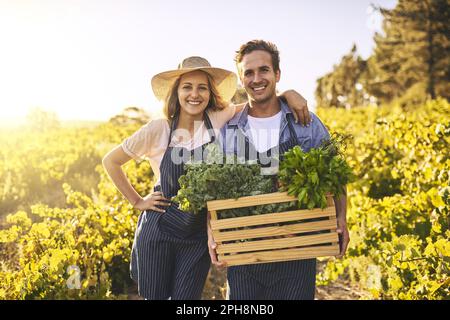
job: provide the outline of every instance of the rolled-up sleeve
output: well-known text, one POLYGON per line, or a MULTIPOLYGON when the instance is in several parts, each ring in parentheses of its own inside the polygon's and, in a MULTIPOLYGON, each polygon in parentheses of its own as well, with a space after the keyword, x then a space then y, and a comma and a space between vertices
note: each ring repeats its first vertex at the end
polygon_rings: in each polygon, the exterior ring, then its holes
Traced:
POLYGON ((236 107, 235 105, 230 105, 222 109, 221 109, 213 111, 208 111, 208 117, 209 115, 211 121, 214 128, 215 129, 220 129, 235 115, 236 107))
POLYGON ((152 120, 143 126, 129 137, 123 140, 121 145, 124 152, 134 159, 139 162, 145 159, 148 159, 163 146, 167 146, 168 139, 164 121, 162 118, 157 120, 152 120))

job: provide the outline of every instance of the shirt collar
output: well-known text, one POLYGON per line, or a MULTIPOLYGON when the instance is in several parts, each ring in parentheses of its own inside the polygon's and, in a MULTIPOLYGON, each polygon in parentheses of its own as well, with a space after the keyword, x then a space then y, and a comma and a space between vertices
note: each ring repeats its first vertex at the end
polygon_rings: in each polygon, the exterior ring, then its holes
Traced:
MULTIPOLYGON (((248 111, 250 107, 248 102, 244 107, 243 109, 238 116, 234 117, 230 120, 228 124, 231 126, 237 126, 243 128, 245 127, 248 121, 248 111)), ((282 99, 278 98, 280 103, 280 106, 282 114, 282 120, 286 120, 287 122, 287 114, 292 114, 292 112, 288 105, 282 99)))

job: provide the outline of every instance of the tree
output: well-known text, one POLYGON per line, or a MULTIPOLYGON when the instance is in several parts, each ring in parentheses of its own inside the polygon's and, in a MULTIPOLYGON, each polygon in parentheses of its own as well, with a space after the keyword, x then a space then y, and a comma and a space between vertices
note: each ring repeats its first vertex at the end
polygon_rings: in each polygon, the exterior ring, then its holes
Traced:
POLYGON ((60 122, 56 113, 51 111, 47 111, 39 107, 35 107, 30 109, 26 117, 27 128, 32 131, 39 132, 45 132, 61 128, 60 122))
POLYGON ((370 90, 382 101, 389 101, 406 95, 421 102, 427 98, 435 99, 438 95, 449 99, 449 67, 450 63, 449 48, 449 34, 448 25, 450 8, 448 0, 399 0, 397 6, 391 10, 378 7, 384 18, 383 25, 383 34, 376 33, 375 38, 376 48, 370 66, 376 76, 370 84, 370 90))
POLYGON ((318 79, 317 86, 315 94, 318 106, 326 107, 338 107, 351 108, 357 106, 367 105, 371 101, 371 97, 367 94, 367 62, 358 55, 356 45, 353 45, 352 49, 347 55, 343 56, 340 62, 333 67, 333 71, 318 79))
POLYGON ((450 95, 450 51, 449 28, 450 0, 399 0, 395 8, 390 10, 379 7, 375 7, 383 16, 382 32, 374 35, 375 46, 373 54, 366 60, 361 59, 356 53, 356 47, 352 48, 351 52, 343 57, 339 64, 331 72, 317 80, 316 98, 319 106, 351 107, 358 105, 365 105, 369 102, 388 103, 394 100, 404 106, 421 104, 428 99, 434 99, 439 96, 449 99, 450 95))
POLYGON ((116 125, 123 125, 136 124, 143 125, 150 121, 150 117, 148 113, 144 110, 140 108, 136 107, 132 106, 134 107, 128 107, 124 109, 121 113, 113 117, 108 121, 116 125))

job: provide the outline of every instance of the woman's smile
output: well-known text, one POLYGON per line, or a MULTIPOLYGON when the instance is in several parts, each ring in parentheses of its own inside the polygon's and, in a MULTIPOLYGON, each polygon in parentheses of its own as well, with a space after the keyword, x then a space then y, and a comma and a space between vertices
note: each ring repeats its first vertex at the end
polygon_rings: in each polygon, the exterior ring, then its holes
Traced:
POLYGON ((178 90, 178 97, 180 104, 182 113, 185 113, 191 116, 197 116, 202 115, 208 104, 210 97, 211 92, 210 91, 207 75, 201 71, 193 71, 182 76, 180 82, 178 90))

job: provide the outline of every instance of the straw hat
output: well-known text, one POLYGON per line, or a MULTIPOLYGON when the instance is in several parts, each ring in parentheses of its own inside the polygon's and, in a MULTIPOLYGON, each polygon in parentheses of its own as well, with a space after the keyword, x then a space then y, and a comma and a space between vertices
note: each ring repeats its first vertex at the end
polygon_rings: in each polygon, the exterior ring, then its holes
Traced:
POLYGON ((185 58, 178 66, 179 69, 167 71, 157 74, 152 78, 151 83, 154 94, 158 100, 164 100, 175 82, 181 75, 194 71, 199 70, 203 71, 209 74, 214 80, 220 95, 225 100, 229 102, 234 95, 237 88, 237 78, 236 74, 230 71, 223 69, 212 67, 206 59, 196 56, 185 58))

